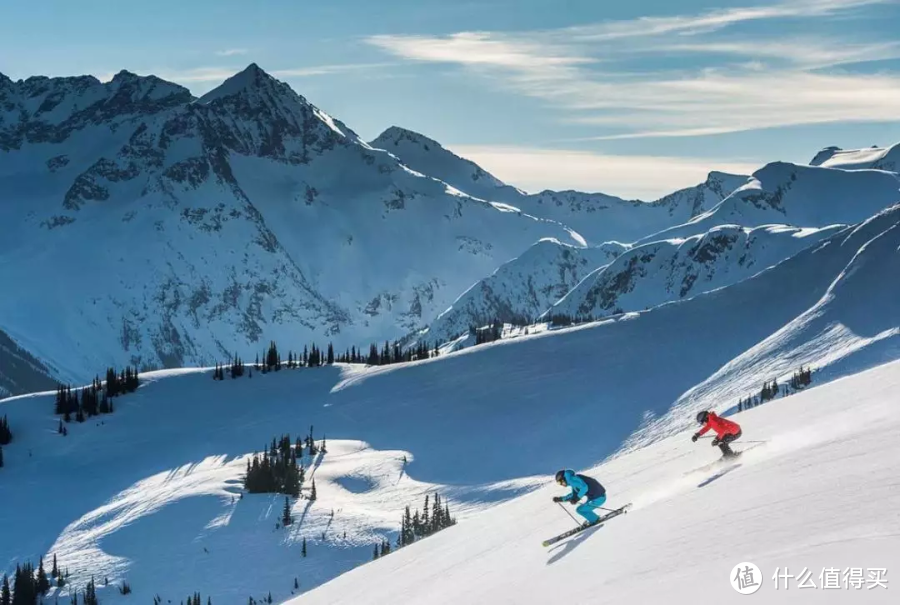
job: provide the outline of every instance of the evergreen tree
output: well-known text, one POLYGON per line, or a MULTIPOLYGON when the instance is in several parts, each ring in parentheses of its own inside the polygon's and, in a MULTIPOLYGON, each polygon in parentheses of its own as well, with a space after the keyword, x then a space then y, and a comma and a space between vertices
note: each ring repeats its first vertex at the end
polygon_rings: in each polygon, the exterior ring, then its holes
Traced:
POLYGON ((304 537, 302 541, 301 554, 302 557, 307 557, 307 549, 306 538, 304 537))
POLYGON ((374 548, 373 559, 373 560, 377 560, 378 559, 380 554, 379 551, 379 546, 377 543, 374 548))
POLYGON ((43 557, 40 557, 36 583, 36 589, 39 594, 43 595, 47 593, 51 586, 45 571, 43 564, 43 557))
POLYGON ((0 421, 0 445, 7 445, 12 442, 13 437, 12 433, 9 427, 9 424, 7 416, 4 416, 0 421))
POLYGON ((10 586, 8 576, 4 573, 2 581, 2 585, 0 585, 0 605, 12 605, 10 586))
POLYGON ((299 583, 297 578, 295 576, 294 583, 294 589, 297 590, 299 589, 299 583))
POLYGON ((53 556, 52 564, 51 577, 56 578, 60 575, 59 570, 57 564, 57 557, 55 553, 53 556))
POLYGON ((282 525, 286 527, 292 524, 292 519, 290 505, 288 497, 286 495, 284 505, 282 521, 282 525))
POLYGON ((85 589, 84 589, 82 601, 83 601, 84 605, 98 605, 98 600, 96 594, 96 589, 95 584, 93 576, 85 589))
POLYGON ((335 360, 333 346, 331 342, 330 344, 329 342, 327 352, 327 357, 326 361, 327 365, 333 365, 335 360))
POLYGON ((1 446, 0 449, 0 467, 1 469, 4 465, 3 456, 3 451, 1 446))
POLYGON ((309 498, 310 501, 316 501, 317 497, 317 494, 315 480, 313 477, 312 483, 311 490, 309 498))

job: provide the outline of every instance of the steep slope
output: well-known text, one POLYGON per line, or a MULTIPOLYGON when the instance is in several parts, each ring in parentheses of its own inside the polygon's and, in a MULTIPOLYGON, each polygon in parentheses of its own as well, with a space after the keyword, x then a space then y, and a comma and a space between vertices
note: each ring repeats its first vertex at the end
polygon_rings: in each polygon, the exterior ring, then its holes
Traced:
POLYGON ((589 273, 610 262, 627 249, 619 244, 611 243, 597 247, 579 248, 564 244, 554 239, 545 239, 535 244, 520 256, 504 264, 488 277, 479 281, 465 292, 429 326, 428 331, 420 336, 428 342, 446 342, 466 332, 471 326, 484 326, 495 320, 506 323, 530 324, 554 303, 564 296, 589 273))
POLYGON ((782 328, 732 361, 682 397, 679 403, 691 409, 712 405, 724 396, 735 401, 757 387, 760 376, 769 376, 784 381, 800 365, 821 367, 823 376, 843 375, 900 357, 900 315, 898 282, 887 276, 896 275, 900 265, 900 206, 896 206, 784 263, 784 270, 804 275, 828 286, 817 302, 782 328))
POLYGON ((458 156, 445 148, 439 143, 421 134, 396 126, 392 126, 383 132, 368 145, 388 151, 413 170, 437 178, 470 195, 485 200, 512 203, 525 193, 506 184, 473 162, 458 156))
POLYGON ((253 352, 273 338, 300 346, 311 339, 332 340, 340 347, 396 338, 427 324, 464 289, 544 236, 579 244, 581 238, 560 225, 535 219, 458 193, 439 181, 410 171, 389 154, 371 149, 350 130, 253 64, 197 101, 179 86, 123 72, 104 85, 91 77, 0 82, 0 196, 0 283, 16 284, 16 296, 0 299, 0 328, 27 337, 30 352, 42 360, 54 360, 60 378, 85 380, 107 365, 129 363, 156 368, 209 363, 235 351, 253 352))
POLYGON ((900 144, 896 144, 888 148, 881 148, 874 146, 870 148, 855 150, 843 150, 837 147, 831 147, 824 149, 817 154, 810 163, 811 166, 817 166, 849 170, 872 169, 896 172, 900 171, 900 144))
POLYGON ((890 570, 900 564, 900 542, 896 513, 900 500, 895 478, 900 469, 900 415, 896 414, 894 393, 900 386, 900 365, 895 363, 743 413, 739 417, 745 436, 769 442, 744 454, 737 466, 691 472, 715 456, 708 448, 691 444, 688 431, 644 450, 617 458, 588 471, 607 487, 610 507, 632 501, 634 507, 625 515, 546 550, 540 547, 541 540, 571 527, 571 521, 549 499, 562 491, 553 484, 353 571, 291 603, 302 604, 431 603, 435 604, 572 602, 649 603, 661 600, 678 605, 696 604, 698 596, 719 603, 742 602, 743 597, 733 590, 734 568, 746 561, 758 566, 756 601, 780 604, 803 602, 888 604, 896 601, 890 570))
POLYGON ((723 225, 703 234, 681 239, 656 241, 629 249, 607 266, 598 268, 584 279, 550 310, 551 314, 573 317, 600 317, 605 315, 645 309, 661 304, 694 296, 700 293, 734 284, 778 263, 840 230, 839 226, 821 229, 803 229, 780 226, 772 226, 749 229, 734 225, 723 225))
POLYGON ((705 232, 715 226, 733 224, 750 227, 772 224, 786 224, 804 227, 822 227, 835 224, 850 224, 859 222, 900 200, 900 181, 895 174, 881 171, 863 170, 849 171, 816 167, 801 166, 782 162, 767 165, 753 174, 751 181, 731 194, 715 207, 684 224, 644 238, 643 242, 689 236, 705 232))
POLYGON ((530 195, 504 183, 474 163, 454 154, 435 141, 418 133, 397 127, 391 127, 370 143, 374 147, 387 150, 413 170, 435 177, 474 197, 508 204, 528 214, 556 221, 571 226, 595 246, 607 241, 633 241, 649 234, 687 221, 698 214, 713 207, 734 190, 747 182, 748 177, 712 171, 704 183, 681 190, 650 203, 634 200, 627 200, 600 193, 585 193, 574 191, 546 191, 530 195))

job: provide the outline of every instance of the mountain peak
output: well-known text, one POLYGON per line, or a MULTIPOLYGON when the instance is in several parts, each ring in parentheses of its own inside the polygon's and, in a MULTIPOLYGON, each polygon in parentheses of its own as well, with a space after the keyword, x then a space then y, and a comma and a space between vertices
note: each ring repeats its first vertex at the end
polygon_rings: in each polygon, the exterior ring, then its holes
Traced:
POLYGON ((406 141, 428 148, 443 149, 443 146, 437 141, 419 133, 408 129, 397 126, 390 126, 377 137, 369 143, 373 147, 387 149, 391 146, 398 146, 402 141, 406 141))
POLYGON ((269 88, 288 87, 261 69, 256 63, 251 63, 246 68, 227 79, 219 86, 201 97, 197 103, 208 104, 221 99, 238 95, 244 92, 269 88))

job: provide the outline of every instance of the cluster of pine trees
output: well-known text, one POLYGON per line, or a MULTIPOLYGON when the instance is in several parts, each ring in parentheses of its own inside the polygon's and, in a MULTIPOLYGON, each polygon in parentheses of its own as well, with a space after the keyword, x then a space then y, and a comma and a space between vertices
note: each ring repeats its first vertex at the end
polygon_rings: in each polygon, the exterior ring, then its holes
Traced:
POLYGON ((423 359, 427 359, 439 356, 438 343, 432 349, 427 342, 418 343, 414 348, 409 348, 404 351, 400 344, 397 341, 392 344, 386 341, 380 350, 376 344, 370 345, 369 354, 364 360, 358 360, 355 362, 363 361, 369 365, 387 365, 415 361, 423 359))
MULTIPOLYGON (((439 352, 438 343, 432 348, 424 341, 404 350, 398 342, 391 343, 385 342, 381 349, 375 344, 370 345, 368 355, 364 356, 361 349, 352 346, 342 354, 336 355, 333 345, 329 343, 324 353, 315 343, 309 346, 304 346, 302 353, 288 352, 286 362, 282 358, 275 341, 271 341, 268 348, 261 356, 257 355, 249 370, 249 377, 252 378, 253 370, 264 374, 285 368, 290 369, 316 367, 337 363, 364 363, 370 365, 383 365, 420 360, 438 356, 439 352)), ((226 368, 232 378, 243 376, 247 368, 242 359, 236 354, 229 364, 216 364, 213 376, 213 380, 225 380, 226 368)))
POLYGON ((792 375, 790 382, 790 387, 796 391, 801 390, 812 383, 812 368, 803 368, 802 365, 800 369, 792 375))
POLYGON ((470 335, 473 335, 475 339, 475 346, 496 341, 502 339, 503 324, 497 320, 494 320, 491 324, 479 328, 474 326, 470 327, 470 335))
MULTIPOLYGON (((189 595, 186 601, 181 601, 179 605, 203 605, 203 604, 200 592, 196 592, 192 595, 189 595)), ((206 605, 212 605, 211 601, 211 597, 208 596, 207 600, 206 605)), ((158 605, 155 601, 154 605, 158 605)), ((161 598, 159 602, 161 605, 161 598)))
MULTIPOLYGON (((90 417, 114 412, 113 397, 135 391, 139 385, 138 370, 129 366, 117 374, 114 368, 108 368, 105 383, 100 381, 99 377, 95 377, 90 386, 73 390, 70 385, 59 385, 57 389, 55 407, 55 414, 62 416, 64 421, 70 423, 74 414, 76 422, 83 422, 90 417)), ((61 428, 60 433, 67 434, 61 428)))
POLYGON ((594 317, 589 314, 580 314, 573 316, 566 314, 557 313, 549 315, 549 321, 552 327, 563 327, 587 323, 595 321, 594 317))
POLYGON ((802 367, 792 375, 788 384, 779 384, 775 378, 770 381, 765 381, 759 393, 738 401, 738 412, 743 411, 755 407, 773 399, 780 395, 784 397, 803 389, 811 383, 812 379, 812 369, 802 367))
POLYGON ((280 493, 298 498, 305 478, 305 470, 298 460, 303 454, 302 443, 299 438, 297 442, 298 448, 293 447, 289 435, 283 435, 280 440, 273 439, 268 451, 263 451, 262 455, 254 454, 248 462, 246 474, 244 480, 244 488, 250 493, 280 493))
POLYGON ((249 598, 248 605, 259 605, 262 603, 272 604, 273 599, 270 591, 267 596, 259 601, 258 601, 251 596, 249 598))
MULTIPOLYGON (((436 493, 432 501, 430 495, 426 495, 422 513, 417 508, 413 514, 407 505, 401 520, 401 529, 397 539, 396 545, 399 549, 420 539, 431 535, 441 530, 456 524, 456 520, 451 516, 448 504, 443 503, 439 493, 436 493)), ((391 552, 390 543, 383 542, 375 547, 374 558, 378 558, 391 552)))
MULTIPOLYGON (((244 375, 246 367, 242 359, 236 354, 235 354, 230 363, 229 373, 232 379, 235 379, 244 375)), ((224 380, 225 376, 225 365, 217 363, 214 371, 213 380, 224 380)), ((252 379, 252 368, 249 375, 252 379)))
MULTIPOLYGON (((51 578, 55 579, 56 584, 59 588, 65 585, 68 572, 64 574, 58 569, 55 554, 53 560, 53 566, 49 578, 44 568, 43 558, 41 558, 36 572, 32 563, 17 566, 14 574, 12 587, 8 577, 5 573, 0 584, 0 605, 35 605, 51 588, 51 578)), ((86 601, 87 605, 97 605, 96 596, 91 604, 86 601)))

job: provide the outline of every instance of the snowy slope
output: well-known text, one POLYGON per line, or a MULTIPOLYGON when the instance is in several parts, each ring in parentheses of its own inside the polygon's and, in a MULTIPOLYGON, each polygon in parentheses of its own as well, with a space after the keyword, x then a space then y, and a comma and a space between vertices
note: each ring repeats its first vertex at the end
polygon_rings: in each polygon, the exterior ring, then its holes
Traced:
POLYGON ((629 249, 608 265, 597 269, 587 276, 550 310, 551 314, 600 317, 605 315, 645 309, 667 302, 691 297, 703 292, 737 283, 786 259, 840 230, 840 226, 818 229, 802 229, 783 226, 770 226, 751 229, 733 225, 723 225, 703 234, 681 239, 656 241, 629 249))
POLYGON ((831 147, 824 149, 817 154, 810 163, 810 165, 849 170, 874 169, 895 172, 900 171, 900 143, 887 148, 881 148, 874 146, 870 148, 855 150, 843 150, 837 147, 831 147))
POLYGON ((479 281, 465 292, 429 326, 428 331, 419 337, 430 342, 447 342, 468 331, 471 326, 484 326, 495 320, 506 323, 531 324, 554 303, 564 296, 588 274, 600 266, 606 265, 627 249, 622 244, 610 243, 596 247, 578 248, 548 238, 536 243, 520 256, 504 264, 488 277, 479 281))
POLYGON ((895 393, 900 387, 900 364, 895 363, 740 414, 745 439, 769 439, 768 444, 745 453, 737 467, 690 472, 714 458, 706 440, 693 446, 687 431, 641 451, 617 458, 590 470, 608 488, 610 506, 634 502, 631 512, 547 550, 540 546, 541 540, 571 527, 572 521, 549 500, 562 491, 553 484, 349 573, 291 603, 303 604, 428 603, 647 603, 659 600, 679 605, 705 600, 718 603, 745 602, 731 586, 732 569, 741 562, 755 563, 763 574, 755 600, 767 603, 896 603, 893 570, 900 566, 900 487, 895 480, 900 468, 900 418, 895 409, 895 393), (797 577, 807 568, 814 588, 797 588, 802 579, 773 580, 773 575, 786 568, 797 577), (842 575, 849 568, 862 568, 860 589, 845 585, 842 575), (869 581, 871 568, 886 568, 884 588, 869 581), (836 588, 825 589, 833 571, 837 570, 836 588))
POLYGON ((370 143, 374 147, 387 150, 412 169, 439 179, 468 194, 478 198, 508 204, 528 214, 560 222, 573 228, 592 244, 598 245, 606 241, 632 241, 654 232, 685 222, 716 205, 734 190, 747 182, 748 177, 712 171, 704 183, 678 191, 652 202, 626 200, 601 193, 586 193, 574 191, 546 191, 536 194, 528 194, 504 183, 474 163, 454 154, 426 136, 395 126, 388 129, 370 143))
POLYGON ((525 194, 520 190, 506 184, 473 162, 460 157, 445 148, 439 143, 421 134, 396 126, 392 126, 383 132, 368 145, 388 151, 413 170, 435 177, 468 194, 484 200, 512 203, 525 194))
MULTIPOLYGON (((170 371, 144 377, 150 383, 117 401, 115 413, 84 424, 71 423, 68 437, 57 436, 52 394, 0 401, 0 414, 8 416, 16 439, 3 451, 6 465, 0 472, 0 525, 6 528, 0 556, 9 572, 18 561, 56 552, 78 586, 92 575, 131 582, 137 598, 175 598, 199 589, 218 603, 241 603, 270 591, 279 602, 290 597, 295 576, 307 590, 370 559, 372 544, 396 529, 397 511, 421 501, 424 491, 441 490, 466 525, 481 527, 477 512, 533 489, 542 476, 560 466, 588 467, 616 451, 638 427, 641 446, 683 432, 695 407, 709 401, 722 410, 734 404, 731 383, 714 379, 724 367, 741 378, 743 389, 756 388, 778 367, 790 373, 801 361, 822 369, 820 376, 834 378, 899 355, 891 329, 897 327, 894 284, 875 276, 894 270, 900 207, 831 238, 752 278, 684 301, 575 328, 493 343, 428 361, 376 368, 344 367, 296 370, 214 383, 208 371, 170 371), (296 502, 292 512, 300 522, 287 531, 274 529, 284 499, 272 496, 249 496, 231 501, 247 455, 283 432, 305 433, 311 423, 327 434, 330 450, 315 470, 320 500, 296 502), (787 327, 792 336, 768 351, 769 365, 759 365, 752 351, 787 327), (812 313, 831 326, 827 342, 820 338, 822 323, 804 321, 812 313), (591 427, 590 439, 572 439, 573 427, 591 427), (297 553, 304 536, 313 552, 303 561, 297 553)), ((535 520, 527 540, 552 529, 543 521, 535 520)), ((106 603, 120 599, 111 588, 100 595, 106 603)), ((516 508, 513 502, 486 515, 516 508)), ((422 544, 440 544, 443 533, 422 544)), ((689 451, 674 451, 687 464, 689 451)), ((665 492, 671 487, 664 482, 653 490, 665 492)))
POLYGON ((0 260, 0 283, 17 284, 16 296, 0 298, 0 326, 18 346, 56 367, 55 378, 85 380, 110 363, 162 367, 210 363, 237 350, 253 353, 273 338, 300 346, 313 339, 342 347, 397 338, 426 325, 472 283, 545 236, 580 245, 582 239, 568 228, 465 196, 444 183, 409 170, 387 153, 371 149, 350 130, 253 64, 198 100, 184 89, 161 80, 122 72, 105 85, 93 78, 32 78, 22 82, 0 81, 0 260))
POLYGON ((695 235, 720 225, 735 224, 747 227, 753 227, 771 224, 787 224, 802 227, 824 227, 829 225, 857 223, 900 200, 900 181, 895 174, 881 171, 865 170, 849 171, 797 165, 781 162, 766 165, 754 174, 750 182, 732 193, 715 207, 684 224, 644 238, 643 242, 695 235))

